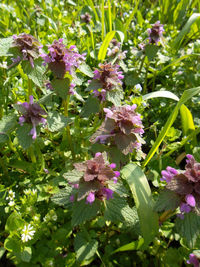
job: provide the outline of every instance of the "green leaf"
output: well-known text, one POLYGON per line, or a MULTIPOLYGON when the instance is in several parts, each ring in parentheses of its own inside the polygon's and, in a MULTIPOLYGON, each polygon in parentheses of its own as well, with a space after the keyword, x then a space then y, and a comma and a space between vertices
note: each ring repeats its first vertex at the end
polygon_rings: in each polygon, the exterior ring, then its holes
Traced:
POLYGON ((10 232, 13 231, 17 231, 22 228, 23 228, 24 224, 24 221, 19 214, 15 211, 8 217, 8 218, 6 222, 6 223, 5 227, 6 231, 10 232))
POLYGON ((157 213, 158 212, 169 210, 173 210, 176 209, 179 205, 181 201, 180 197, 174 192, 167 190, 163 190, 165 191, 162 191, 156 203, 155 204, 154 209, 157 213))
POLYGON ((72 194, 72 188, 73 187, 69 186, 64 187, 66 188, 60 189, 60 191, 51 197, 51 200, 56 204, 60 206, 66 206, 72 203, 70 201, 70 197, 72 194))
POLYGON ((187 34, 190 30, 191 27, 193 23, 197 22, 198 19, 199 21, 200 13, 195 13, 191 15, 191 16, 186 23, 183 28, 179 33, 178 35, 172 44, 172 48, 173 47, 176 49, 178 49, 181 45, 183 39, 187 34))
POLYGON ((110 42, 113 38, 116 32, 117 31, 112 31, 108 33, 107 33, 101 46, 98 54, 98 60, 103 61, 105 59, 108 47, 110 42))
POLYGON ((36 85, 39 87, 41 87, 43 86, 44 74, 44 69, 41 65, 41 61, 40 59, 36 59, 35 61, 34 59, 34 67, 32 67, 29 61, 23 61, 22 63, 22 67, 24 71, 27 75, 34 83, 36 85))
POLYGON ((24 247, 24 249, 21 253, 21 260, 25 262, 30 262, 32 255, 32 251, 31 247, 24 247))
POLYGON ((4 143, 8 141, 9 140, 9 136, 7 134, 1 133, 0 134, 0 143, 4 143))
POLYGON ((56 79, 51 82, 52 86, 56 92, 62 99, 66 100, 68 95, 70 84, 70 80, 67 78, 63 79, 56 79))
POLYGON ((21 241, 15 236, 10 236, 10 234, 6 240, 5 240, 4 244, 4 248, 8 250, 9 251, 16 253, 19 253, 21 250, 21 241))
POLYGON ((74 184, 79 182, 80 178, 83 177, 83 172, 77 171, 78 170, 73 170, 68 172, 63 174, 63 176, 66 180, 67 178, 67 181, 74 184))
POLYGON ((11 37, 0 39, 0 56, 11 56, 13 55, 9 53, 9 50, 13 42, 13 38, 11 35, 11 37))
POLYGON ((4 254, 6 250, 5 248, 1 247, 0 248, 0 260, 4 254))
POLYGON ((64 116, 64 115, 57 113, 59 112, 54 111, 53 112, 49 112, 48 115, 47 119, 48 129, 52 132, 60 131, 61 130, 66 126, 68 125, 68 123, 72 120, 69 118, 64 116))
POLYGON ((97 213, 100 209, 100 201, 97 200, 90 205, 91 204, 86 204, 86 200, 84 199, 85 200, 75 202, 73 206, 72 218, 72 222, 71 222, 73 227, 77 225, 81 224, 89 220, 90 220, 96 216, 97 216, 97 213))
POLYGON ((87 98, 86 102, 85 102, 81 113, 81 117, 88 117, 92 114, 98 113, 100 110, 100 104, 98 98, 91 96, 87 98))
POLYGON ((184 218, 183 220, 179 218, 176 219, 176 229, 180 236, 186 240, 187 244, 191 249, 196 247, 196 243, 198 236, 199 238, 200 230, 200 216, 199 216, 192 212, 189 213, 185 214, 184 213, 184 218))
POLYGON ((94 80, 91 81, 86 89, 86 91, 97 90, 101 88, 102 86, 101 82, 99 82, 99 81, 94 79, 94 80))
POLYGON ((120 180, 118 180, 117 183, 115 183, 112 181, 108 181, 108 187, 115 192, 121 197, 127 197, 129 194, 128 190, 127 190, 123 184, 124 183, 120 180))
POLYGON ((151 242, 158 231, 158 215, 153 210, 154 203, 152 197, 150 188, 147 180, 145 176, 140 167, 135 164, 131 163, 130 163, 123 168, 121 173, 129 185, 135 202, 140 222, 140 224, 142 235, 145 241, 145 246, 147 246, 151 242))
POLYGON ((132 242, 128 244, 124 245, 112 252, 112 254, 114 254, 118 252, 128 251, 135 250, 140 250, 141 248, 144 243, 144 239, 143 238, 139 238, 141 239, 132 242))
POLYGON ((16 133, 18 140, 19 144, 25 149, 29 148, 33 142, 34 140, 32 139, 32 135, 30 135, 30 132, 32 128, 32 125, 25 123, 24 125, 19 127, 16 132, 16 133))
POLYGON ((112 91, 108 91, 106 95, 106 99, 112 103, 116 106, 120 106, 121 105, 121 101, 123 98, 123 92, 120 90, 110 90, 112 91))
POLYGON ((156 140, 148 154, 143 164, 145 167, 147 164, 151 159, 157 150, 167 133, 170 128, 175 120, 178 114, 179 108, 180 110, 181 105, 188 101, 192 97, 200 92, 200 87, 195 87, 197 88, 192 88, 184 91, 184 92, 176 106, 174 110, 173 110, 166 123, 159 134, 159 135, 156 140))
POLYGON ((172 100, 179 101, 179 99, 176 95, 169 91, 157 91, 155 92, 149 93, 145 95, 142 96, 143 100, 147 100, 152 98, 156 98, 160 97, 174 99, 172 100))
POLYGON ((77 261, 81 263, 86 260, 90 260, 95 254, 97 250, 98 246, 98 241, 94 239, 90 239, 88 240, 84 235, 84 233, 78 233, 75 238, 74 242, 74 246, 76 253, 77 261))
POLYGON ((106 205, 104 216, 105 220, 111 221, 115 223, 118 222, 123 222, 126 226, 130 227, 134 227, 138 222, 138 216, 136 211, 135 211, 131 208, 129 206, 124 198, 120 197, 116 194, 114 194, 112 199, 107 200, 105 201, 106 205))
POLYGON ((145 47, 145 54, 148 58, 149 61, 152 61, 156 55, 159 49, 159 47, 155 45, 147 44, 145 47))
POLYGON ((91 77, 92 77, 94 76, 93 72, 89 66, 85 63, 82 63, 79 67, 78 69, 83 73, 88 76, 91 77))
POLYGON ((183 134, 186 136, 195 130, 195 128, 192 115, 189 109, 183 104, 180 108, 181 122, 182 122, 183 134))
POLYGON ((11 131, 16 127, 17 123, 17 116, 14 114, 9 114, 11 115, 7 115, 3 117, 0 121, 0 133, 5 134, 3 133, 7 133, 11 131))

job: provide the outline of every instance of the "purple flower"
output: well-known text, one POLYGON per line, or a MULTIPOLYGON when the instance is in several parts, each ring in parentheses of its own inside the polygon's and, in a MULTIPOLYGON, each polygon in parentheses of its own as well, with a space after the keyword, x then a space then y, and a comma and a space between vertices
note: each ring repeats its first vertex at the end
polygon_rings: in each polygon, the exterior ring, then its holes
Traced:
POLYGON ((38 104, 33 102, 33 96, 30 96, 30 102, 18 103, 18 106, 19 110, 23 115, 19 117, 19 123, 21 126, 25 123, 33 124, 32 125, 33 127, 30 132, 30 135, 32 135, 32 139, 36 139, 37 135, 36 128, 37 124, 38 126, 41 122, 44 126, 46 123, 46 119, 41 116, 46 115, 46 113, 38 104))
POLYGON ((103 195, 105 196, 108 201, 110 198, 113 198, 113 191, 111 189, 107 188, 104 187, 102 190, 103 195))
POLYGON ((18 63, 21 60, 29 60, 29 61, 33 69, 34 67, 34 59, 39 57, 39 49, 41 46, 41 45, 36 38, 29 34, 21 33, 23 34, 17 35, 13 35, 13 47, 18 47, 20 52, 22 55, 22 57, 12 58, 13 63, 10 67, 14 64, 18 63))
POLYGON ((141 144, 146 142, 142 139, 142 135, 144 132, 142 122, 140 114, 136 113, 135 110, 137 106, 135 104, 131 106, 128 105, 119 107, 114 107, 110 109, 108 108, 104 108, 104 112, 106 113, 106 118, 105 120, 95 134, 91 137, 90 141, 94 143, 96 142, 105 143, 109 142, 114 142, 121 151, 126 155, 134 150, 141 150, 141 144))
POLYGON ((192 253, 189 255, 189 260, 187 260, 188 265, 189 264, 193 264, 194 267, 199 267, 200 265, 200 263, 196 255, 192 253))
POLYGON ((74 195, 71 195, 70 198, 70 202, 74 202, 75 198, 74 195))
POLYGON ((192 207, 195 207, 196 203, 194 196, 192 194, 188 194, 187 196, 186 194, 185 200, 188 205, 192 207))
POLYGON ((161 172, 162 176, 161 181, 166 181, 168 183, 170 182, 172 178, 178 174, 178 171, 175 169, 169 166, 168 165, 167 169, 161 172))
POLYGON ((155 44, 157 45, 160 40, 161 36, 162 38, 162 34, 164 31, 164 29, 162 24, 160 24, 160 21, 157 21, 154 25, 153 23, 151 30, 150 27, 147 31, 149 36, 149 43, 151 44, 155 44))
POLYGON ((94 90, 93 91, 94 96, 98 97, 101 101, 105 101, 107 92, 112 90, 115 89, 121 89, 122 83, 122 81, 121 80, 125 77, 122 75, 122 71, 119 71, 119 65, 113 65, 110 63, 107 63, 103 64, 99 64, 99 69, 96 69, 94 72, 93 82, 95 81, 99 88, 94 90))
POLYGON ((80 18, 81 16, 81 20, 82 20, 86 23, 88 23, 86 24, 90 23, 92 17, 87 11, 86 13, 81 15, 80 18))
POLYGON ((80 63, 85 59, 84 55, 81 55, 73 50, 77 47, 75 45, 71 46, 69 47, 71 48, 66 48, 64 44, 63 43, 63 39, 58 39, 60 40, 55 40, 52 45, 50 45, 48 49, 49 53, 48 54, 42 53, 40 55, 43 59, 45 63, 43 64, 48 64, 49 69, 59 78, 63 78, 66 72, 69 72, 71 75, 75 69, 79 67, 80 63))
POLYGON ((94 192, 90 192, 87 197, 86 200, 87 205, 88 203, 91 204, 95 201, 95 193, 94 192))

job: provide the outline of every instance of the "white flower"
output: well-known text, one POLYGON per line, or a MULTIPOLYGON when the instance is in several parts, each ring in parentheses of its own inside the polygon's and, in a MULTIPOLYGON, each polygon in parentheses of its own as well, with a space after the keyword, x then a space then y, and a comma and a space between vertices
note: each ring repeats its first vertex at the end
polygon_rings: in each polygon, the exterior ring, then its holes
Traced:
POLYGON ((28 226, 26 224, 23 230, 21 231, 23 232, 21 236, 21 240, 24 242, 28 242, 26 241, 31 240, 33 235, 34 235, 35 231, 31 229, 33 229, 33 225, 32 227, 29 223, 28 226))
POLYGON ((13 205, 14 207, 15 203, 12 199, 8 204, 11 208, 13 205))
POLYGON ((15 198, 15 192, 14 192, 11 190, 9 190, 8 194, 10 195, 7 197, 11 200, 15 198))

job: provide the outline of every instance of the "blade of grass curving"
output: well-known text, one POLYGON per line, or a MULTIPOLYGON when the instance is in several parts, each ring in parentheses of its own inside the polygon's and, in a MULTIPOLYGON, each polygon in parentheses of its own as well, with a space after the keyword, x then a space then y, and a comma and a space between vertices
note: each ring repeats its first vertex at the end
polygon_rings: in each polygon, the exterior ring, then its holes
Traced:
POLYGON ((102 33, 102 42, 104 39, 104 32, 105 28, 104 15, 104 0, 102 0, 101 5, 101 19, 102 33))
POLYGON ((200 87, 195 87, 197 88, 192 88, 185 91, 171 114, 166 123, 161 131, 159 135, 144 161, 143 166, 146 166, 147 164, 151 159, 157 150, 159 146, 163 140, 167 133, 170 128, 175 120, 178 114, 178 112, 182 104, 183 104, 188 100, 198 93, 200 92, 200 87))
POLYGON ((95 8, 94 4, 92 0, 87 0, 88 5, 90 6, 94 13, 96 21, 100 21, 99 17, 95 8))
POLYGON ((139 3, 139 0, 136 0, 135 8, 134 9, 127 20, 124 27, 124 31, 123 31, 126 36, 127 32, 127 31, 132 20, 134 16, 137 11, 139 3))
POLYGON ((143 96, 142 95, 143 100, 147 100, 153 98, 161 97, 168 98, 178 101, 179 101, 179 99, 176 95, 169 91, 158 91, 150 93, 149 93, 143 96))
POLYGON ((181 44, 183 39, 187 34, 189 32, 192 25, 194 23, 200 18, 200 13, 195 13, 193 14, 192 14, 190 18, 188 20, 185 25, 179 33, 178 35, 172 44, 172 48, 173 46, 176 50, 177 49, 179 48, 181 44))
POLYGON ((114 254, 118 252, 128 251, 135 250, 141 250, 141 248, 144 243, 144 239, 142 238, 140 238, 140 239, 127 244, 122 246, 119 248, 113 251, 111 254, 114 254))
POLYGON ((150 242, 152 241, 156 234, 157 234, 159 225, 158 224, 158 215, 157 213, 153 211, 153 206, 154 204, 151 193, 151 190, 146 177, 140 167, 133 163, 129 163, 129 164, 125 166, 122 170, 122 176, 124 177, 127 182, 131 190, 136 206, 140 222, 140 226, 142 235, 144 239, 144 247, 147 247, 150 242))
POLYGON ((99 60, 103 61, 105 58, 107 51, 107 49, 111 40, 112 40, 116 32, 114 31, 108 33, 107 34, 104 39, 99 51, 98 56, 98 60, 99 60))

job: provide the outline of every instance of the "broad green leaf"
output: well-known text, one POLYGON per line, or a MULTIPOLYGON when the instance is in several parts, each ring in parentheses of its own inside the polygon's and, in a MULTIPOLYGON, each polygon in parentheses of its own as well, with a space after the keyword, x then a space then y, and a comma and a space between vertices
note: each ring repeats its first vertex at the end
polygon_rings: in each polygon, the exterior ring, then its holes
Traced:
POLYGON ((32 135, 30 135, 30 132, 32 128, 32 125, 26 123, 22 126, 19 126, 19 127, 16 132, 17 138, 20 145, 25 149, 29 148, 33 142, 34 140, 32 139, 32 135))
POLYGON ((0 247, 0 260, 4 254, 6 250, 4 247, 0 247))
POLYGON ((134 227, 138 222, 138 217, 137 212, 130 208, 126 201, 126 199, 121 197, 116 194, 114 194, 112 199, 106 200, 105 203, 105 211, 104 216, 105 220, 111 221, 115 223, 116 222, 121 222, 125 224, 126 226, 130 227, 134 227))
POLYGON ((122 181, 120 180, 118 180, 117 183, 115 183, 112 181, 108 181, 108 187, 115 192, 121 197, 126 197, 130 194, 129 193, 125 186, 124 186, 122 181))
POLYGON ((183 134, 186 136, 187 135, 193 131, 195 130, 195 128, 192 115, 189 109, 183 104, 180 108, 181 121, 182 121, 183 134))
POLYGON ((148 154, 143 164, 145 167, 147 164, 151 159, 157 150, 167 133, 170 128, 175 120, 178 114, 179 108, 180 110, 181 105, 188 101, 192 97, 200 92, 200 87, 195 87, 197 88, 192 88, 184 91, 184 92, 176 106, 172 112, 163 128, 148 154))
POLYGON ((165 190, 161 192, 156 203, 155 204, 154 209, 157 213, 158 212, 169 210, 173 210, 176 209, 179 205, 181 201, 180 197, 174 192, 167 190, 165 190))
POLYGON ((112 31, 108 33, 107 33, 100 48, 98 55, 98 60, 103 61, 105 59, 108 47, 110 42, 113 38, 116 32, 117 31, 112 31))
POLYGON ((40 59, 34 61, 34 67, 32 67, 29 61, 24 61, 22 62, 22 66, 23 70, 27 75, 38 87, 42 87, 43 86, 44 74, 45 69, 41 66, 41 62, 40 59))
POLYGON ((4 133, 0 133, 0 143, 4 143, 8 141, 9 140, 9 136, 8 135, 4 133))
POLYGON ((149 61, 152 61, 156 55, 159 49, 159 47, 155 45, 147 44, 145 47, 145 54, 148 58, 149 61))
POLYGON ((0 133, 7 133, 11 131, 16 127, 17 123, 17 116, 14 114, 9 114, 11 115, 7 115, 3 117, 0 121, 0 133))
POLYGON ((108 91, 106 95, 106 99, 112 103, 116 106, 120 106, 121 105, 121 101, 123 98, 123 92, 120 90, 110 90, 112 91, 108 91))
POLYGON ((91 96, 89 96, 84 104, 81 114, 81 117, 88 117, 92 114, 98 113, 100 109, 100 103, 98 99, 98 98, 91 96))
POLYGON ((132 242, 128 244, 124 245, 112 252, 112 254, 114 254, 118 252, 128 251, 135 250, 141 250, 143 243, 144 245, 144 240, 143 238, 139 238, 141 239, 132 242))
POLYGON ((15 236, 13 236, 9 235, 5 241, 4 244, 4 246, 7 250, 15 253, 19 253, 21 250, 21 241, 15 236))
POLYGON ((187 243, 190 248, 195 248, 197 239, 199 237, 200 233, 200 216, 199 216, 192 212, 189 213, 185 214, 184 215, 184 219, 177 218, 176 221, 176 229, 180 236, 185 239, 187 243))
POLYGON ((77 171, 78 170, 73 170, 71 171, 70 171, 66 173, 63 174, 63 177, 69 182, 74 184, 79 182, 80 178, 83 177, 83 172, 77 171))
POLYGON ((151 242, 158 231, 158 215, 153 210, 154 203, 152 197, 150 188, 147 180, 145 176, 140 167, 135 164, 131 163, 130 163, 124 167, 121 172, 124 178, 127 182, 130 187, 136 206, 140 222, 141 232, 145 242, 144 242, 146 247, 151 242))
POLYGON ((21 253, 21 260, 25 262, 30 262, 32 255, 32 251, 31 247, 24 247, 23 251, 21 253))
POLYGON ((68 124, 71 120, 67 117, 66 117, 63 115, 55 111, 51 112, 49 112, 48 115, 47 119, 48 129, 52 132, 60 131, 61 130, 66 126, 68 125, 68 124))
POLYGON ((11 36, 12 37, 4 38, 0 39, 0 56, 11 56, 13 55, 9 53, 9 50, 13 42, 13 37, 11 36))
POLYGON ((13 231, 18 231, 21 227, 22 229, 24 225, 24 221, 19 214, 18 214, 15 210, 8 218, 6 222, 6 223, 5 227, 6 231, 10 232, 13 231))
POLYGON ((90 260, 95 254, 97 250, 98 246, 98 241, 94 239, 87 239, 87 237, 85 237, 84 233, 78 233, 75 238, 74 242, 74 246, 76 253, 77 260, 80 264, 81 263, 86 260, 90 260))
POLYGON ((72 220, 71 222, 73 227, 75 227, 75 226, 83 223, 89 220, 90 220, 95 217, 100 209, 100 202, 101 201, 97 200, 90 205, 91 204, 86 204, 86 200, 84 199, 85 200, 75 202, 73 206, 72 216, 72 220))
POLYGON ((91 77, 92 77, 94 76, 93 72, 89 66, 85 63, 82 63, 79 67, 78 69, 83 73, 88 76, 91 77))
POLYGON ((200 13, 195 13, 191 15, 191 16, 186 23, 183 28, 179 33, 178 35, 172 44, 173 47, 177 49, 179 48, 181 44, 183 39, 187 34, 190 30, 191 27, 193 23, 197 22, 197 21, 200 17, 200 13))
POLYGON ((70 80, 67 78, 63 79, 54 79, 51 83, 53 87, 56 92, 62 99, 66 100, 67 98, 70 84, 70 80))
POLYGON ((143 100, 147 100, 152 98, 156 98, 160 97, 174 99, 172 100, 179 101, 179 99, 176 95, 169 91, 157 91, 155 92, 149 93, 145 95, 142 96, 143 100))
POLYGON ((56 204, 60 206, 68 206, 66 205, 71 204, 70 199, 71 194, 72 196, 72 188, 73 187, 69 186, 64 187, 66 188, 60 189, 60 191, 51 197, 51 200, 56 204))

